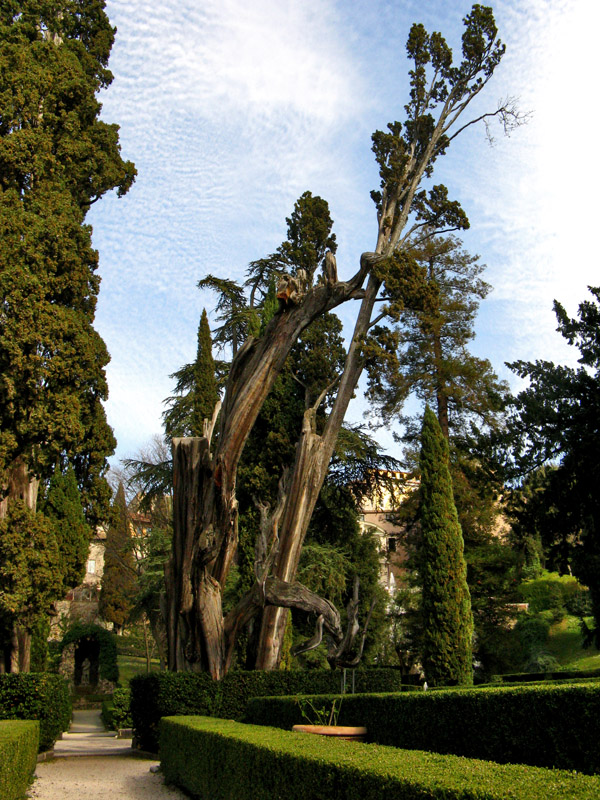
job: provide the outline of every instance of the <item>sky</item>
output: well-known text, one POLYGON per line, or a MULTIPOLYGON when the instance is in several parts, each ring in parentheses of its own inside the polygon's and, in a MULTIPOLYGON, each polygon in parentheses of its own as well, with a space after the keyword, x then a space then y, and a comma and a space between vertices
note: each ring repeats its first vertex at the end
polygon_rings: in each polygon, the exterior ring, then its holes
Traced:
MULTIPOLYGON (((107 13, 117 32, 110 63, 115 81, 101 96, 103 120, 119 124, 122 156, 135 162, 139 177, 126 197, 106 196, 88 214, 100 260, 101 287, 95 325, 109 348, 107 416, 119 443, 112 464, 139 451, 161 428, 163 402, 174 390, 170 374, 195 357, 197 325, 204 306, 213 324, 215 296, 197 289, 197 281, 210 273, 242 281, 248 262, 272 253, 286 237, 286 221, 298 196, 308 190, 328 200, 338 242, 338 270, 342 280, 356 272, 361 253, 375 247, 377 224, 370 190, 378 188, 379 178, 371 147, 371 133, 402 117, 408 84, 405 41, 413 21, 442 32, 459 58, 463 18, 472 5, 461 0, 145 0, 107 0, 107 13)), ((597 92, 596 33, 600 15, 598 0, 498 0, 492 6, 506 54, 474 110, 494 111, 498 100, 514 96, 530 121, 506 138, 498 127, 493 147, 480 127, 471 127, 437 163, 433 181, 445 184, 470 217, 471 229, 461 235, 466 249, 488 266, 484 277, 495 289, 481 305, 472 351, 490 360, 498 374, 519 388, 505 361, 545 359, 573 364, 577 354, 558 335, 552 305, 556 297, 574 316, 590 285, 600 285, 596 241, 600 151, 592 144, 594 103, 597 92)), ((357 305, 348 304, 338 311, 349 334, 357 305)), ((359 396, 348 413, 352 421, 361 421, 365 405, 359 396)), ((376 435, 392 454, 399 455, 388 431, 376 435)))

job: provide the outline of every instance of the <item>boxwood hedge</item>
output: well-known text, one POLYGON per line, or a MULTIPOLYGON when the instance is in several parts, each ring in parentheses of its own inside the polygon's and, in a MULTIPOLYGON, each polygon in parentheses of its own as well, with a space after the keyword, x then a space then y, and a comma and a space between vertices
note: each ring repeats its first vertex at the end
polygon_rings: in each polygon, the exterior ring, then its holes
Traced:
POLYGON ((40 720, 40 752, 51 749, 59 735, 69 727, 72 714, 72 706, 67 682, 61 676, 45 673, 0 674, 0 719, 40 720))
MULTIPOLYGON (((600 685, 596 683, 526 686, 410 693, 345 695, 338 720, 340 725, 365 725, 368 741, 405 748, 484 759, 501 763, 516 763, 600 773, 600 685)), ((302 721, 296 697, 254 698, 249 702, 245 718, 247 722, 285 728, 302 721)), ((330 708, 333 696, 310 697, 316 708, 330 708)))
POLYGON ((182 788, 196 798, 251 800, 284 800, 291 797, 301 797, 305 800, 332 798, 339 800, 414 800, 418 798, 433 800, 505 800, 596 800, 600 795, 600 777, 519 765, 502 765, 448 755, 402 750, 383 746, 352 743, 207 717, 171 717, 161 721, 161 764, 166 780, 182 788))
MULTIPOLYGON (((157 752, 159 741, 159 722, 162 716, 197 714, 239 720, 243 718, 248 700, 252 697, 267 695, 310 694, 340 692, 341 675, 338 671, 326 670, 269 672, 259 671, 243 671, 229 672, 221 682, 214 682, 206 673, 172 673, 168 672, 137 676, 131 679, 131 712, 135 739, 141 748, 150 752, 157 752)), ((402 687, 400 671, 391 669, 356 670, 355 677, 355 687, 357 691, 367 692, 396 691, 415 687, 402 687)))
POLYGON ((21 800, 25 795, 27 788, 31 782, 36 763, 39 740, 39 721, 0 721, 0 797, 4 800, 21 800))

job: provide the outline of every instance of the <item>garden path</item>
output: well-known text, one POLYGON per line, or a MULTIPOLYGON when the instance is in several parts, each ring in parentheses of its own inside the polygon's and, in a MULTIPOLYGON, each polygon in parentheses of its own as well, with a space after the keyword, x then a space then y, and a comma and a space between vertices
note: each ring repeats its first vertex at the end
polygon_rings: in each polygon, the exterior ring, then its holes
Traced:
POLYGON ((182 800, 185 796, 175 788, 165 786, 162 775, 149 769, 158 766, 158 762, 140 756, 132 750, 130 740, 117 739, 114 733, 104 731, 99 711, 75 711, 71 729, 55 744, 54 759, 38 763, 34 782, 28 795, 34 800, 118 800, 182 800))

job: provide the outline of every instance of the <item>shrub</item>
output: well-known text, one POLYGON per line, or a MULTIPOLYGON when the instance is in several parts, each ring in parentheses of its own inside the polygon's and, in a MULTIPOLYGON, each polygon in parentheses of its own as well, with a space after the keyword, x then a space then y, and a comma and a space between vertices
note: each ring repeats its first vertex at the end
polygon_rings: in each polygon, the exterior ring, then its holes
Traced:
POLYGON ((519 591, 523 600, 528 603, 530 612, 534 614, 544 611, 551 611, 553 615, 553 621, 559 621, 564 616, 566 609, 571 613, 579 613, 570 610, 586 606, 586 595, 589 596, 589 590, 581 586, 575 577, 568 575, 562 576, 555 572, 544 572, 540 577, 523 582, 519 587, 519 591))
MULTIPOLYGON (((338 721, 340 725, 366 725, 368 741, 409 749, 419 749, 505 763, 518 763, 595 773, 600 773, 600 751, 597 744, 600 738, 600 683, 588 683, 470 689, 440 690, 399 694, 378 694, 348 695, 344 697, 338 721)), ((301 720, 296 697, 254 698, 249 702, 246 717, 247 722, 288 728, 301 720)), ((313 705, 330 708, 333 696, 311 697, 313 705)))
POLYGON ((564 800, 595 800, 600 794, 600 778, 518 765, 502 765, 424 752, 331 741, 321 737, 241 724, 233 721, 202 717, 165 718, 161 724, 161 764, 166 780, 179 786, 195 797, 209 797, 213 800, 298 797, 308 800, 327 797, 348 800, 379 800, 383 797, 392 797, 396 800, 427 798, 434 800, 498 800, 510 797, 514 800, 564 800))
POLYGON ((526 671, 536 673, 555 673, 560 671, 560 663, 553 655, 545 651, 541 651, 531 657, 526 666, 526 671))
MULTIPOLYGON (((142 749, 152 752, 158 752, 159 720, 164 716, 197 714, 239 720, 243 718, 248 700, 256 696, 340 692, 341 672, 328 670, 307 670, 303 671, 241 671, 228 673, 222 681, 216 683, 205 673, 156 673, 136 676, 131 679, 131 710, 134 734, 142 749)), ((390 669, 372 669, 368 670, 357 670, 355 674, 355 687, 357 691, 390 691, 399 690, 401 686, 401 675, 399 671, 390 669)))
POLYGON ((30 673, 26 674, 8 674, 0 675, 0 719, 40 720, 40 737, 39 746, 41 752, 51 749, 59 735, 68 728, 71 720, 72 710, 68 684, 61 676, 46 673, 42 674, 30 673))
POLYGON ((112 700, 103 702, 102 707, 102 719, 107 730, 116 730, 132 727, 130 704, 131 700, 131 693, 129 689, 121 688, 114 689, 112 700))
POLYGON ((27 788, 31 782, 35 768, 39 742, 39 721, 0 721, 0 796, 4 800, 21 800, 25 795, 27 788))

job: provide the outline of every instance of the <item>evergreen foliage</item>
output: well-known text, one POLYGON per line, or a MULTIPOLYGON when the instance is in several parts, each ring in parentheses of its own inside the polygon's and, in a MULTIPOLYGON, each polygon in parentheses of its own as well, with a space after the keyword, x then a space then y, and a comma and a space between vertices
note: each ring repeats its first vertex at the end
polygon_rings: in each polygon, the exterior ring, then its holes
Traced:
POLYGON ((166 401, 169 406, 163 416, 166 436, 170 439, 174 437, 189 436, 202 436, 204 419, 211 420, 215 406, 219 398, 216 375, 216 368, 212 353, 212 339, 206 311, 203 308, 198 329, 197 352, 195 361, 170 376, 177 379, 176 395, 166 401))
POLYGON ((70 465, 64 475, 57 464, 50 482, 46 496, 40 509, 50 521, 54 530, 60 555, 63 593, 81 584, 85 575, 86 562, 88 557, 91 531, 86 522, 81 502, 81 498, 74 471, 70 465))
POLYGON ((72 715, 72 706, 67 682, 61 675, 47 674, 14 674, 0 675, 0 719, 13 719, 40 720, 40 735, 39 746, 41 752, 50 750, 63 731, 67 730, 70 724, 72 715))
POLYGON ((594 616, 596 646, 600 645, 600 486, 600 430, 598 422, 600 418, 600 287, 589 287, 593 298, 579 304, 578 319, 571 318, 556 300, 554 306, 558 322, 558 330, 568 343, 579 350, 579 367, 575 369, 545 361, 518 362, 508 365, 522 378, 528 378, 531 384, 514 399, 514 412, 509 431, 516 474, 522 475, 543 464, 559 461, 557 467, 538 476, 535 501, 517 512, 517 518, 523 520, 530 514, 536 516, 537 528, 550 556, 549 565, 563 572, 572 571, 590 590, 594 616))
POLYGON ((471 642, 473 630, 470 595, 466 580, 466 566, 463 553, 463 540, 454 502, 448 463, 448 445, 434 413, 427 406, 423 422, 420 466, 421 470, 421 502, 419 514, 422 540, 420 551, 420 580, 422 588, 423 662, 427 682, 433 685, 472 684, 472 653, 471 642))
POLYGON ((53 525, 47 518, 30 510, 23 501, 14 501, 9 507, 7 516, 0 521, 0 629, 9 629, 15 620, 29 631, 40 616, 49 612, 52 603, 62 596, 62 569, 60 553, 53 525))
POLYGON ((120 483, 111 511, 111 522, 107 532, 103 578, 99 602, 99 613, 106 620, 113 623, 116 631, 120 631, 127 621, 133 606, 137 587, 135 565, 124 488, 120 483))
POLYGON ((117 126, 102 122, 96 93, 110 84, 112 77, 107 65, 114 35, 101 0, 85 0, 79 3, 30 1, 4 4, 0 16, 0 73, 3 90, 0 96, 0 292, 3 299, 0 315, 0 475, 2 483, 17 460, 22 459, 30 472, 50 476, 56 461, 70 459, 82 492, 88 521, 94 522, 106 512, 110 495, 104 477, 107 457, 116 445, 101 405, 108 395, 104 369, 109 359, 104 342, 92 327, 99 285, 97 254, 91 243, 91 228, 84 223, 89 206, 115 187, 121 196, 128 190, 136 174, 132 163, 121 160, 117 126))

